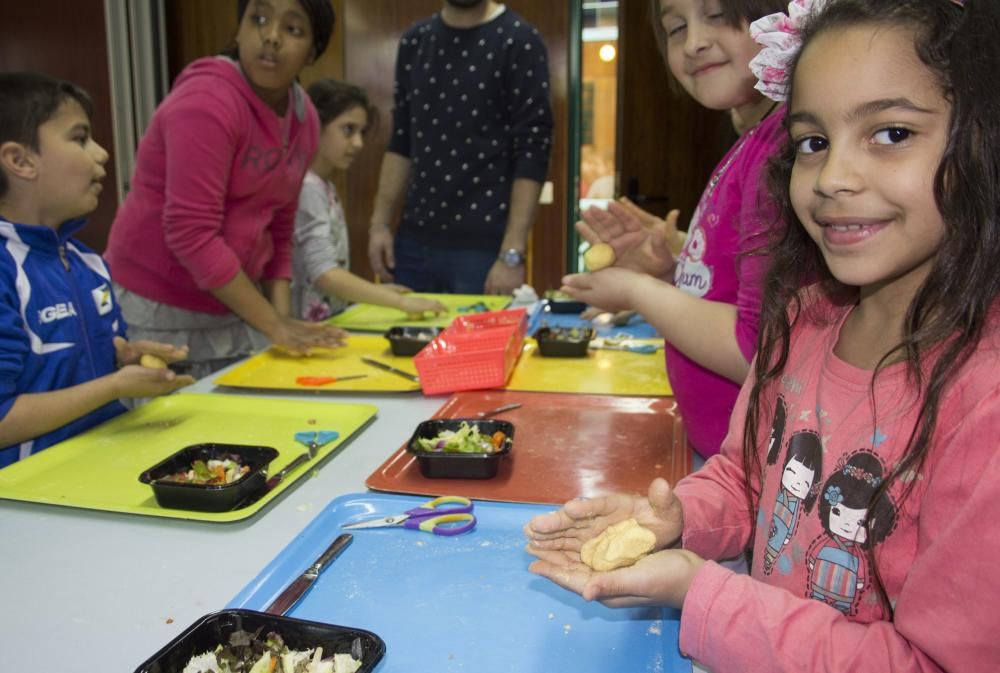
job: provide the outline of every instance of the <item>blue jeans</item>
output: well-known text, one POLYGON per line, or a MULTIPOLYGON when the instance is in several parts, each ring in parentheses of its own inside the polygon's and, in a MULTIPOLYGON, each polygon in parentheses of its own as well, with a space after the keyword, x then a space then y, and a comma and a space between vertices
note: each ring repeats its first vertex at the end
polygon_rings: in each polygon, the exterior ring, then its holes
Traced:
POLYGON ((487 275, 497 259, 498 249, 466 248, 444 248, 430 246, 398 234, 394 240, 395 267, 393 274, 393 282, 410 288, 418 292, 453 294, 483 294, 487 275))

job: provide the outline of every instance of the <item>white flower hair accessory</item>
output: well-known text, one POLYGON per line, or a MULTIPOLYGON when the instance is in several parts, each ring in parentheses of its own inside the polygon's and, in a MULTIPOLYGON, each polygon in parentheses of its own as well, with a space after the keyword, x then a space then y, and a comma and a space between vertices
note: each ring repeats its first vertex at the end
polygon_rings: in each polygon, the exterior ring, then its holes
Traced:
POLYGON ((783 101, 787 99, 789 84, 791 63, 801 47, 801 25, 811 14, 822 9, 828 0, 793 0, 788 4, 788 14, 780 12, 765 16, 751 23, 749 29, 751 37, 764 48, 750 61, 749 66, 758 79, 755 88, 769 98, 776 101, 783 101))

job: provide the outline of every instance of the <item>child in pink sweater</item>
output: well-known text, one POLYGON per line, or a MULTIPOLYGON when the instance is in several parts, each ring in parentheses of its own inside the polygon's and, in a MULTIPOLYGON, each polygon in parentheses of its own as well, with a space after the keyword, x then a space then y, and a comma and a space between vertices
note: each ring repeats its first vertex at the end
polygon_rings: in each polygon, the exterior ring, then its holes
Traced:
POLYGON ((995 671, 1000 658, 1000 575, 993 566, 1000 553, 1000 537, 991 532, 1000 512, 1000 341, 1000 287, 994 261, 1000 256, 1000 92, 993 81, 1000 64, 1000 4, 984 0, 833 0, 810 12, 810 0, 794 0, 790 14, 755 25, 768 47, 760 60, 765 89, 780 95, 789 83, 788 145, 773 167, 773 186, 790 224, 774 251, 763 304, 761 341, 751 377, 744 385, 721 454, 671 489, 662 479, 651 484, 647 498, 624 495, 572 501, 555 513, 534 518, 526 528, 536 560, 530 569, 567 588, 614 606, 657 604, 681 607, 680 648, 718 673, 754 671, 995 671), (659 551, 626 568, 600 574, 580 562, 579 546, 608 526, 630 516, 655 533, 659 551), (715 562, 750 551, 750 575, 735 574, 715 562), (821 282, 799 291, 804 276, 821 282))
POLYGON ((749 64, 760 48, 746 31, 749 22, 784 7, 783 0, 762 0, 752 3, 729 0, 650 0, 655 29, 673 79, 706 109, 727 110, 740 137, 716 167, 691 218, 687 241, 676 260, 671 249, 678 211, 661 220, 625 200, 610 205, 607 211, 590 207, 577 226, 582 236, 592 243, 604 240, 617 250, 616 266, 596 273, 566 276, 563 291, 576 298, 608 311, 635 310, 665 337, 666 368, 691 446, 706 458, 718 453, 740 386, 746 377, 757 339, 761 291, 768 258, 753 252, 762 247, 774 217, 761 180, 762 171, 782 140, 784 108, 756 90, 749 64))
POLYGON ((296 320, 291 314, 290 282, 294 225, 299 189, 318 145, 319 125, 316 112, 297 79, 301 70, 324 52, 335 22, 329 0, 240 0, 236 47, 222 56, 197 60, 180 73, 170 94, 158 108, 140 144, 131 189, 115 217, 105 256, 116 278, 116 293, 134 336, 190 347, 190 373, 200 378, 270 343, 294 353, 303 353, 315 346, 339 346, 344 334, 331 326, 296 320))

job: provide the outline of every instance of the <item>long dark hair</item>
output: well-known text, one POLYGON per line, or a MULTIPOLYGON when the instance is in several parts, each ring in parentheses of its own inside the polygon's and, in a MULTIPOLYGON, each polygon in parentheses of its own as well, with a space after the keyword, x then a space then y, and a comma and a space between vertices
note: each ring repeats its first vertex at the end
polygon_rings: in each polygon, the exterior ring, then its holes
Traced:
MULTIPOLYGON (((831 0, 824 10, 810 20, 803 30, 803 50, 818 34, 859 25, 902 27, 911 30, 917 55, 937 79, 952 108, 947 144, 934 178, 934 197, 946 228, 929 274, 906 310, 903 339, 881 358, 873 373, 869 401, 875 413, 875 380, 886 364, 902 358, 906 363, 907 380, 917 394, 918 414, 902 456, 870 496, 875 507, 904 473, 921 471, 931 445, 943 393, 976 348, 986 325, 990 308, 1000 291, 1000 276, 994 267, 1000 256, 1000 154, 1000 91, 995 82, 1000 60, 1000 4, 994 0, 969 0, 963 8, 948 0, 831 0), (926 357, 934 347, 934 358, 926 357)), ((771 251, 772 266, 765 282, 756 364, 745 424, 743 452, 752 527, 758 501, 750 485, 763 474, 757 450, 760 425, 770 413, 766 392, 780 377, 788 361, 791 329, 798 320, 821 322, 830 318, 808 309, 799 291, 805 280, 819 281, 818 290, 839 305, 857 302, 858 289, 840 284, 829 271, 820 252, 795 215, 789 200, 789 183, 796 149, 789 140, 769 168, 769 183, 787 226, 778 227, 771 251)), ((916 482, 908 479, 897 504, 897 510, 916 482)), ((869 538, 876 538, 869 521, 869 538)))
POLYGON ((329 78, 324 78, 316 81, 308 87, 307 92, 318 112, 321 128, 325 128, 328 124, 345 112, 356 107, 360 107, 367 113, 367 123, 363 132, 367 132, 378 125, 379 119, 378 109, 372 105, 364 89, 356 85, 329 78))

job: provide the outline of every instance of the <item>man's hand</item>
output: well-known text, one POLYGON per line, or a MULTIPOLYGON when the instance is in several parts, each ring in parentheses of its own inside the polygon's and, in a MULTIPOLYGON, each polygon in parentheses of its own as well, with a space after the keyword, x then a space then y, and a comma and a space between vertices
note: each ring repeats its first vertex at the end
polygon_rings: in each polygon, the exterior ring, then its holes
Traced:
POLYGON ((384 282, 391 282, 393 278, 392 272, 395 266, 393 247, 394 239, 393 234, 388 226, 372 226, 369 231, 368 253, 369 259, 373 272, 384 282))
POLYGON ((487 276, 484 289, 484 293, 490 295, 511 295, 515 289, 519 288, 525 282, 525 268, 523 264, 516 267, 510 267, 497 259, 491 268, 487 276))

